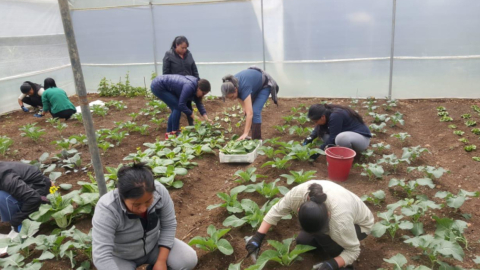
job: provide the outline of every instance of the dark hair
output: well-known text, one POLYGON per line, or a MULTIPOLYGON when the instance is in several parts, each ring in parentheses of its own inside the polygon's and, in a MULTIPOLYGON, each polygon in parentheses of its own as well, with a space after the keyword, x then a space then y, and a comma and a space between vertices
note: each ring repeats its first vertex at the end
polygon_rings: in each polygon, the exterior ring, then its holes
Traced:
POLYGON ((28 94, 29 91, 33 88, 29 83, 25 82, 21 85, 20 89, 23 94, 28 94))
POLYGON ((238 79, 232 75, 228 74, 222 78, 223 83, 221 87, 221 90, 224 101, 225 101, 225 97, 229 94, 233 93, 238 89, 239 85, 238 79))
POLYGON ((56 84, 55 80, 52 78, 46 78, 44 81, 44 89, 46 90, 50 88, 57 87, 56 84))
POLYGON ((331 113, 338 110, 346 110, 349 115, 349 116, 354 118, 359 122, 363 124, 364 124, 364 122, 362 118, 357 112, 352 109, 351 108, 339 105, 331 104, 315 104, 311 106, 310 107, 308 113, 308 118, 315 121, 316 120, 320 119, 323 115, 326 115, 327 119, 328 119, 331 113))
POLYGON ((173 42, 172 41, 171 49, 175 49, 177 46, 183 44, 181 43, 186 43, 187 45, 187 47, 189 47, 189 43, 186 37, 184 36, 179 36, 175 37, 175 38, 173 42))
POLYGON ((197 84, 199 89, 203 92, 205 93, 209 93, 211 90, 211 86, 208 80, 204 79, 199 79, 197 84))
POLYGON ((303 230, 308 233, 313 233, 326 231, 324 230, 328 228, 328 223, 329 219, 328 212, 325 202, 327 198, 327 194, 323 193, 323 189, 321 185, 317 184, 313 184, 309 186, 309 200, 301 205, 298 214, 299 221, 303 230))
POLYGON ((145 164, 147 163, 135 163, 132 165, 125 165, 120 168, 117 173, 118 181, 117 186, 119 194, 122 199, 128 199, 132 198, 134 199, 142 197, 146 193, 144 192, 152 193, 155 191, 155 187, 154 178, 150 167, 145 164))

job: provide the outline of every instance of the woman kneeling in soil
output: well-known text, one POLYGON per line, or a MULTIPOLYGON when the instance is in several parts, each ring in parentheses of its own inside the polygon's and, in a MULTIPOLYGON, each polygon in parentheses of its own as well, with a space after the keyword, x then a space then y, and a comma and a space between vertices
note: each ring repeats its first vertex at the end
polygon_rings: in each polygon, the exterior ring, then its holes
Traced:
POLYGON ((168 105, 172 112, 168 118, 167 129, 165 136, 166 140, 171 135, 175 135, 180 132, 180 122, 181 112, 185 113, 190 118, 193 124, 194 112, 186 105, 194 101, 201 115, 206 121, 210 121, 202 101, 203 97, 209 93, 211 89, 209 81, 205 79, 199 79, 193 76, 173 75, 160 75, 152 81, 151 88, 152 93, 168 105))
MULTIPOLYGON (((308 118, 316 124, 312 133, 303 142, 304 145, 311 143, 317 137, 323 139, 323 143, 320 147, 323 151, 327 145, 336 145, 351 148, 357 152, 357 156, 369 146, 372 135, 370 131, 359 114, 350 108, 338 105, 330 104, 316 104, 309 107, 308 118)), ((320 154, 316 154, 311 157, 315 160, 320 154)))
POLYGON ((314 246, 324 255, 331 258, 315 265, 312 269, 326 270, 347 269, 358 257, 360 253, 360 241, 367 237, 374 225, 374 218, 372 213, 359 197, 341 186, 332 182, 324 180, 311 180, 297 186, 290 191, 268 212, 256 234, 250 239, 246 246, 247 251, 252 254, 259 250, 263 239, 272 225, 276 225, 279 220, 292 212, 297 213, 302 230, 296 240, 297 244, 314 246))
POLYGON ((48 112, 50 112, 53 118, 62 118, 68 120, 71 116, 77 112, 75 107, 69 99, 65 91, 61 89, 56 86, 56 82, 51 78, 46 78, 44 81, 44 85, 45 91, 42 96, 43 108, 43 112, 39 113, 37 117, 42 117, 48 112))
POLYGON ((250 68, 242 71, 233 76, 234 75, 227 75, 222 78, 223 82, 221 90, 224 99, 228 98, 232 100, 238 99, 246 115, 246 119, 244 133, 240 136, 238 140, 243 140, 247 138, 251 128, 252 132, 252 139, 261 139, 261 127, 262 119, 261 112, 270 94, 275 104, 277 104, 277 94, 279 87, 273 78, 267 73, 256 67, 250 67, 250 68))
POLYGON ((173 202, 166 188, 154 179, 150 168, 141 163, 130 166, 124 166, 118 172, 118 181, 117 188, 104 195, 99 201, 96 207, 92 222, 93 226, 92 236, 93 240, 93 261, 97 269, 102 270, 118 269, 123 270, 133 270, 144 264, 149 264, 148 269, 161 270, 174 269, 193 269, 197 263, 197 256, 195 251, 185 243, 175 238, 177 224, 173 202))

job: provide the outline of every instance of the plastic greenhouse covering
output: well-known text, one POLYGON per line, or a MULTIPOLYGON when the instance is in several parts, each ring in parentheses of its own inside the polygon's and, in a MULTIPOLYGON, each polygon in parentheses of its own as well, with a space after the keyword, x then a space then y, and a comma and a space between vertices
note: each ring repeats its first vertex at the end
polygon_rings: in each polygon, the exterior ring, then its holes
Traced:
MULTIPOLYGON (((480 0, 397 0, 394 10, 394 0, 252 0, 248 1, 228 0, 154 0, 69 0, 75 34, 88 92, 95 92, 102 77, 118 82, 128 71, 132 85, 148 87, 153 72, 161 73, 163 54, 169 49, 174 36, 183 35, 187 37, 201 77, 211 81, 214 96, 220 94, 221 77, 229 73, 233 74, 254 64, 267 70, 280 84, 280 97, 384 97, 389 95, 390 64, 393 60, 391 93, 393 98, 480 98, 480 0), (395 30, 392 44, 392 23, 395 30), (391 60, 392 45, 395 49, 391 60)), ((57 0, 0 0, 0 94, 3 100, 0 113, 19 108, 16 99, 20 93, 19 86, 26 80, 42 83, 45 77, 55 78, 58 86, 73 95, 75 90, 67 47, 57 0)))

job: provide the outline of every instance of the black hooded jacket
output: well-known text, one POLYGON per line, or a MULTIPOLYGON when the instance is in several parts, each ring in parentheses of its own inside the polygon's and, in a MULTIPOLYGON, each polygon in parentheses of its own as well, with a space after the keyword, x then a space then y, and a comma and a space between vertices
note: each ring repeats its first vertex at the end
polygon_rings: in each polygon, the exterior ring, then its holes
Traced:
POLYGON ((31 82, 32 81, 27 81, 23 82, 29 84, 34 91, 34 95, 37 96, 38 96, 38 92, 42 87, 43 89, 43 86, 39 84, 31 82))
POLYGON ((32 213, 38 210, 42 202, 41 196, 45 196, 49 193, 49 189, 51 185, 50 179, 44 176, 37 167, 27 164, 16 162, 0 162, 0 190, 7 192, 11 195, 18 201, 22 203, 20 211, 15 214, 10 221, 11 225, 15 228, 22 224, 23 220, 27 218, 32 213))
POLYGON ((193 76, 199 79, 199 74, 194 60, 192 55, 188 49, 185 54, 183 59, 173 50, 175 49, 171 49, 166 52, 163 61, 163 75, 169 74, 188 75, 193 76))

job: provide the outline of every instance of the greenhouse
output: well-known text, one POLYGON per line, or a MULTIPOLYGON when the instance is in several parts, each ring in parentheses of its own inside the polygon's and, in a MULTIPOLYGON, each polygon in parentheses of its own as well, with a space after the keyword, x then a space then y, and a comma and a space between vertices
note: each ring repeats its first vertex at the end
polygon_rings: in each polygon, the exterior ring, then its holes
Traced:
POLYGON ((321 269, 480 269, 479 215, 480 141, 480 2, 473 0, 349 0, 0 0, 0 141, 0 269, 321 269))

